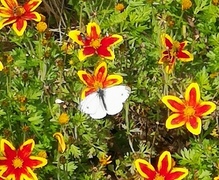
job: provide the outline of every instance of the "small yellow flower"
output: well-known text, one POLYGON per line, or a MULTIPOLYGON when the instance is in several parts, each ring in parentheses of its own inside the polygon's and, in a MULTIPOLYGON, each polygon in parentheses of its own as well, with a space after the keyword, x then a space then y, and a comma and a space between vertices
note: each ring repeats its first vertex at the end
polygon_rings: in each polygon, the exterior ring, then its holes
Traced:
POLYGON ((120 3, 119 3, 115 6, 115 10, 122 12, 125 8, 124 4, 120 3))
POLYGON ((47 154, 46 151, 42 150, 39 152, 38 152, 37 156, 42 157, 46 159, 47 158, 47 154))
POLYGON ((218 76, 219 74, 219 72, 214 72, 216 73, 211 73, 209 77, 213 79, 214 78, 218 76))
POLYGON ((191 0, 182 0, 182 10, 186 10, 190 8, 191 8, 192 4, 191 0))
POLYGON ((40 33, 43 33, 47 28, 47 24, 46 23, 41 21, 42 22, 37 23, 36 28, 40 33))
POLYGON ((29 131, 30 127, 26 125, 25 124, 22 128, 22 131, 25 132, 29 131))
POLYGON ((73 65, 74 64, 74 60, 72 59, 69 60, 69 65, 73 65))
POLYGON ((210 134, 212 136, 216 138, 218 138, 219 136, 218 129, 216 128, 214 128, 210 134))
POLYGON ((26 107, 23 105, 22 104, 19 108, 21 112, 22 112, 26 111, 26 107))
POLYGON ((70 55, 73 54, 74 50, 73 52, 74 48, 74 47, 73 43, 69 42, 64 42, 61 47, 61 50, 65 52, 65 53, 70 55))
POLYGON ((7 55, 7 63, 9 64, 13 61, 13 57, 11 55, 7 55))
POLYGON ((58 120, 61 125, 65 124, 69 122, 69 117, 67 113, 62 113, 59 117, 59 119, 58 120))
POLYGON ((58 143, 58 150, 60 153, 64 153, 65 149, 66 151, 66 146, 63 135, 61 133, 57 132, 53 134, 53 137, 57 139, 58 143))
POLYGON ((99 162, 101 166, 105 166, 111 163, 113 161, 110 160, 111 158, 112 157, 104 154, 99 157, 99 162))
POLYGON ((18 99, 19 102, 22 103, 26 103, 27 102, 27 98, 24 96, 19 96, 18 99))
POLYGON ((212 4, 216 6, 219 4, 219 0, 212 0, 212 4))

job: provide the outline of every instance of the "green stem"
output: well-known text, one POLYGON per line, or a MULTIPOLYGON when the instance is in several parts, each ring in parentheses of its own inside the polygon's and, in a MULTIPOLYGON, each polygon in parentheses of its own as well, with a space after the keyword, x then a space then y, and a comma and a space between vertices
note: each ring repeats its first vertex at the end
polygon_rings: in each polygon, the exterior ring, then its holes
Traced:
POLYGON ((168 95, 168 91, 169 91, 168 87, 169 81, 169 76, 165 71, 164 69, 164 84, 163 95, 168 95))
POLYGON ((60 180, 60 165, 61 165, 60 161, 60 157, 61 157, 60 153, 58 153, 57 158, 57 180, 60 180))
POLYGON ((83 8, 83 4, 81 2, 80 10, 79 23, 79 28, 81 31, 82 25, 82 14, 83 8))
POLYGON ((112 1, 113 0, 110 0, 109 4, 105 11, 104 12, 104 13, 100 22, 100 24, 101 24, 105 17, 108 9, 110 8, 112 1))
MULTIPOLYGON (((9 98, 10 100, 11 98, 11 93, 12 95, 11 90, 11 74, 12 76, 11 71, 11 64, 9 67, 9 73, 7 77, 6 78, 6 82, 7 94, 9 98)), ((12 130, 11 119, 9 115, 11 114, 8 112, 7 111, 7 119, 10 131, 12 132, 12 130)), ((12 139, 13 141, 13 137, 12 135, 12 139)), ((6 110, 8 111, 8 109, 6 110)), ((10 105, 11 107, 11 104, 10 105)))
POLYGON ((153 138, 151 147, 150 152, 150 153, 149 157, 150 155, 149 160, 150 164, 151 162, 152 153, 155 142, 158 129, 159 122, 156 122, 156 130, 155 130, 153 138))
POLYGON ((130 131, 130 126, 129 128, 130 125, 128 116, 129 104, 127 101, 124 105, 125 109, 125 117, 126 127, 128 138, 129 145, 132 151, 132 152, 136 152, 135 151, 133 147, 133 145, 130 134, 131 134, 130 131))

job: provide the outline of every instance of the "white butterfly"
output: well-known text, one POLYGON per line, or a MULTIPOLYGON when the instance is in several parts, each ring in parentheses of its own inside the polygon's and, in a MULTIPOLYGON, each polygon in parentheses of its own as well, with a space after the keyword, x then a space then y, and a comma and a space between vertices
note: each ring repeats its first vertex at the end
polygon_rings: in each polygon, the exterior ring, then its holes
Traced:
POLYGON ((110 115, 114 115, 118 113, 122 110, 123 106, 123 104, 129 96, 131 89, 127 86, 122 85, 118 85, 118 86, 109 87, 109 88, 100 89, 97 91, 88 95, 80 103, 79 107, 82 112, 88 114, 94 119, 100 119, 104 117, 108 114, 110 115))

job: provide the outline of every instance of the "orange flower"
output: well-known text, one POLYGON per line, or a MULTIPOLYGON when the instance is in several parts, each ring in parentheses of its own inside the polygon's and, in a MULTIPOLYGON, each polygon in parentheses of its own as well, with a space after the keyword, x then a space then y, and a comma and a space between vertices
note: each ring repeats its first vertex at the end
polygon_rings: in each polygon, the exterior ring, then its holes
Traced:
POLYGON ((12 24, 12 28, 16 33, 18 36, 22 36, 27 26, 27 20, 34 20, 38 22, 42 19, 41 18, 40 14, 34 11, 40 4, 43 1, 41 0, 31 0, 27 2, 22 6, 18 4, 17 0, 1 0, 3 7, 0 7, 0 17, 4 18, 0 21, 0 29, 7 25, 12 24))
POLYGON ((120 3, 118 3, 117 5, 116 3, 115 10, 122 12, 125 8, 124 4, 120 3))
POLYGON ((122 83, 123 79, 122 76, 118 75, 107 75, 107 66, 106 62, 103 61, 98 65, 94 71, 94 73, 93 75, 82 70, 78 71, 78 75, 80 79, 87 87, 82 91, 81 98, 83 99, 88 95, 92 93, 97 91, 98 89, 102 89, 107 87, 111 87, 118 84, 122 83))
POLYGON ((191 8, 192 4, 191 0, 182 0, 182 10, 186 10, 191 8))
POLYGON ((157 168, 156 170, 149 162, 145 161, 147 160, 139 159, 135 160, 135 166, 137 170, 140 174, 146 180, 180 180, 184 178, 188 175, 188 170, 185 168, 181 168, 173 167, 172 162, 171 155, 169 151, 164 151, 159 158, 157 168))
POLYGON ((94 55, 95 54, 99 55, 101 57, 112 60, 116 57, 110 47, 119 43, 123 40, 122 36, 116 34, 103 37, 103 39, 100 35, 101 31, 99 25, 98 25, 94 22, 90 22, 87 26, 87 34, 85 35, 79 31, 78 30, 74 30, 69 32, 69 37, 75 41, 77 43, 83 47, 83 48, 79 50, 79 54, 78 56, 80 61, 82 61, 86 59, 86 58, 94 55))
POLYGON ((61 113, 58 119, 58 122, 62 125, 63 125, 69 122, 69 117, 67 113, 61 113))
POLYGON ((174 41, 169 35, 165 34, 164 33, 161 37, 162 39, 162 43, 165 47, 165 50, 162 51, 162 55, 158 63, 160 64, 164 64, 165 66, 165 70, 168 74, 172 72, 175 64, 176 60, 177 59, 183 62, 193 61, 193 55, 189 52, 186 50, 184 50, 185 46, 187 45, 187 41, 182 42, 174 41))
POLYGON ((197 83, 191 83, 186 90, 185 95, 185 100, 182 100, 177 97, 169 95, 162 98, 162 102, 173 112, 168 118, 166 121, 166 125, 167 129, 171 129, 180 127, 186 124, 186 128, 192 133, 196 135, 200 134, 201 132, 201 117, 207 115, 211 113, 216 109, 216 105, 212 102, 207 101, 205 102, 200 100, 200 91, 199 87, 197 83))
POLYGON ((16 150, 14 146, 8 141, 2 138, 1 143, 1 147, 0 168, 0 176, 5 178, 8 179, 16 180, 27 179, 37 180, 38 179, 33 170, 44 166, 48 163, 46 159, 41 157, 31 156, 35 143, 33 139, 30 139, 26 141, 16 150))
POLYGON ((102 154, 100 158, 99 156, 99 162, 101 166, 105 166, 111 163, 113 161, 110 160, 111 158, 112 157, 105 154, 102 154))
POLYGON ((36 28, 38 31, 38 32, 42 33, 45 32, 46 28, 47 30, 47 24, 46 23, 41 21, 42 22, 37 23, 36 28))

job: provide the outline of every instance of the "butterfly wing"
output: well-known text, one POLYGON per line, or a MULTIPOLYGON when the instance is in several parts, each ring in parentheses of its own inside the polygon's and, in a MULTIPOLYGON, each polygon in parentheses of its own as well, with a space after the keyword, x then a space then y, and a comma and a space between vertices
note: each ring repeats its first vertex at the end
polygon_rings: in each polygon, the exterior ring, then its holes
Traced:
POLYGON ((94 119, 100 119, 106 116, 106 111, 104 107, 103 103, 99 96, 97 92, 95 92, 87 96, 81 101, 79 105, 79 109, 84 113, 88 114, 94 119))
POLYGON ((106 106, 106 110, 107 114, 112 115, 114 115, 118 113, 122 110, 123 106, 123 104, 129 96, 131 90, 128 86, 120 85, 118 86, 114 86, 109 88, 105 88, 104 91, 104 99, 106 106))

